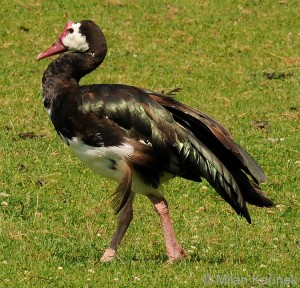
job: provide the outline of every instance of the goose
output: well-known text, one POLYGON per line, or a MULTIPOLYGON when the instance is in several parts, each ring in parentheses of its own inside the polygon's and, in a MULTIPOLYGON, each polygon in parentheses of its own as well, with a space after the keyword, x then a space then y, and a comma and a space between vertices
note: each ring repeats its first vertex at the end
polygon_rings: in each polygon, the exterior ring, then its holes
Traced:
POLYGON ((235 142, 229 131, 213 118, 198 110, 177 101, 169 94, 174 94, 177 90, 165 94, 124 84, 107 84, 79 85, 80 79, 94 70, 102 63, 107 53, 107 44, 105 36, 99 26, 89 19, 77 22, 68 21, 55 43, 37 56, 38 60, 59 54, 59 56, 49 64, 42 77, 42 92, 44 106, 59 136, 79 159, 94 172, 117 182, 117 187, 112 196, 112 206, 115 214, 119 214, 116 230, 108 247, 101 258, 104 263, 116 258, 117 250, 123 237, 133 218, 133 201, 137 193, 147 196, 159 216, 164 237, 167 259, 171 262, 181 260, 189 255, 178 241, 174 232, 167 202, 163 193, 162 184, 177 176, 200 183, 204 177, 215 190, 237 213, 251 223, 251 220, 246 203, 261 207, 270 207, 275 205, 258 185, 268 180, 258 164, 242 147, 235 142))

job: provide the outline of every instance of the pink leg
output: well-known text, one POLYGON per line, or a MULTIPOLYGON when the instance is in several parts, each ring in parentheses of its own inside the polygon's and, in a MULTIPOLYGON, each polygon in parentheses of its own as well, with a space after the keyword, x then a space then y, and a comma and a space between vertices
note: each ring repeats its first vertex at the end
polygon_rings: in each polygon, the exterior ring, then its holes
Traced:
POLYGON ((177 261, 185 257, 187 257, 187 252, 181 247, 176 238, 174 232, 171 220, 169 213, 167 201, 163 198, 160 198, 156 196, 152 195, 148 195, 148 197, 153 204, 157 213, 158 213, 160 219, 165 240, 166 250, 167 255, 169 263, 170 262, 177 261))
POLYGON ((108 248, 106 250, 101 258, 102 263, 103 262, 107 262, 112 261, 115 257, 117 250, 124 235, 132 220, 133 216, 133 210, 132 203, 133 199, 129 198, 127 203, 124 207, 118 219, 118 223, 117 228, 114 234, 110 244, 108 248))

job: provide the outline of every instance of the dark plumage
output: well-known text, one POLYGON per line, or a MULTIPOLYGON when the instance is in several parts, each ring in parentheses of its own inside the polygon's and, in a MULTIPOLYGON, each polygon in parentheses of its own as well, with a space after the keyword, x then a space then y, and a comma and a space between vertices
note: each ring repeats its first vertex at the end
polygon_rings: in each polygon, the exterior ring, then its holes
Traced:
POLYGON ((93 21, 86 20, 76 23, 68 22, 63 32, 55 43, 37 58, 41 59, 56 54, 62 54, 50 64, 42 77, 44 104, 58 133, 70 147, 79 159, 97 173, 116 180, 119 184, 113 196, 113 206, 117 214, 121 211, 119 224, 110 246, 103 255, 102 260, 107 261, 112 259, 132 217, 132 203, 135 193, 140 193, 149 197, 160 216, 164 231, 168 256, 170 260, 177 260, 187 255, 176 241, 168 214, 167 203, 163 197, 160 184, 176 176, 199 182, 204 177, 214 188, 233 208, 238 214, 245 217, 250 224, 251 220, 245 202, 262 207, 272 207, 273 203, 258 186, 260 182, 265 182, 266 178, 262 170, 249 154, 234 141, 230 133, 214 119, 197 110, 178 102, 170 96, 131 86, 117 84, 79 85, 79 80, 99 66, 105 58, 107 47, 105 38, 100 28, 93 21))

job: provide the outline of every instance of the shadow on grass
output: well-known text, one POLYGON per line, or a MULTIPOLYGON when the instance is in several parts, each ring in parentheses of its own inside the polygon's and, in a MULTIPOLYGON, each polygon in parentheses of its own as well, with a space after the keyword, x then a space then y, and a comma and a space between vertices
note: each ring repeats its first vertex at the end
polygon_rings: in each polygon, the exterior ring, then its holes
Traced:
MULTIPOLYGON (((126 258, 123 256, 118 257, 113 261, 118 262, 149 262, 153 262, 157 264, 171 264, 169 265, 184 263, 199 263, 218 264, 224 263, 226 261, 226 257, 221 256, 219 257, 211 256, 213 257, 207 257, 201 256, 198 254, 190 254, 188 257, 176 262, 168 262, 167 259, 166 255, 160 254, 156 254, 158 255, 149 255, 144 257, 134 256, 126 258)), ((100 260, 100 256, 98 260, 94 263, 98 265, 101 264, 100 260)))
MULTIPOLYGON (((158 254, 153 254, 145 253, 145 255, 140 254, 131 256, 126 255, 121 253, 111 262, 101 262, 100 260, 103 253, 98 251, 92 255, 89 251, 85 254, 81 251, 77 251, 78 253, 75 252, 71 253, 56 253, 53 256, 61 258, 66 262, 70 264, 85 264, 93 262, 94 266, 116 264, 122 264, 137 263, 150 262, 154 264, 161 265, 167 264, 171 265, 183 263, 205 263, 209 265, 221 264, 226 262, 226 255, 218 255, 220 256, 212 255, 202 255, 195 253, 189 254, 188 257, 176 262, 168 262, 166 255, 162 253, 158 254)), ((239 263, 245 262, 245 259, 239 259, 233 259, 234 262, 239 263)))

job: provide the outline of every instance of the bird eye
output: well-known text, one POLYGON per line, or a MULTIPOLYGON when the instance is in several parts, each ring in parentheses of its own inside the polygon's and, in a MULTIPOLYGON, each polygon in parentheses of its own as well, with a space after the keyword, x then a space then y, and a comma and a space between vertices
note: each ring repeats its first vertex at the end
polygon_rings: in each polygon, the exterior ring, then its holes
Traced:
POLYGON ((68 32, 69 30, 69 34, 70 32, 71 34, 75 31, 74 30, 73 28, 69 28, 68 32))

